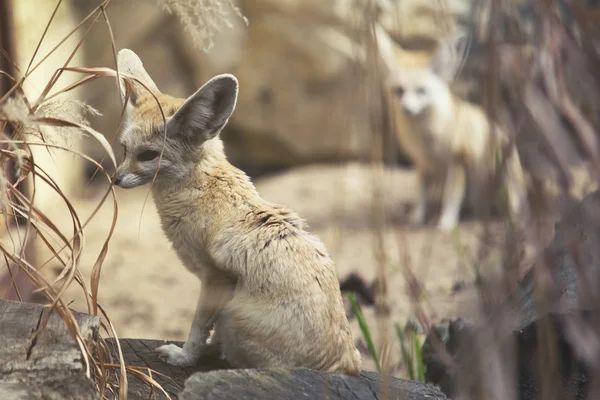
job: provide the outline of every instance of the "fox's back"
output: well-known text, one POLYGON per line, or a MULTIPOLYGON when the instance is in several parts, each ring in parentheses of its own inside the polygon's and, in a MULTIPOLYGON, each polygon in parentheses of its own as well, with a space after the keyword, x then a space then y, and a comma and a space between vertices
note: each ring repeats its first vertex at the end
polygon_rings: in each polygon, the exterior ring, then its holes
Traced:
POLYGON ((305 224, 296 214, 281 206, 257 199, 250 211, 230 229, 230 236, 225 229, 220 243, 215 242, 214 246, 221 249, 218 263, 237 263, 245 275, 239 280, 232 301, 228 304, 225 319, 239 326, 231 331, 235 342, 244 342, 249 366, 261 362, 261 352, 270 351, 275 355, 281 355, 280 362, 282 367, 307 366, 317 369, 342 369, 349 373, 358 373, 360 365, 360 356, 355 348, 343 305, 335 268, 322 242, 316 237, 304 230, 305 224), (257 358, 253 361, 253 343, 262 343, 255 349, 257 358), (229 240, 239 244, 232 248, 226 244, 229 240))
MULTIPOLYGON (((232 321, 245 321, 232 331, 236 341, 246 342, 245 348, 249 350, 245 357, 252 357, 252 342, 265 343, 255 348, 258 363, 261 358, 260 353, 266 351, 281 355, 281 367, 307 366, 317 369, 335 369, 339 367, 349 373, 359 373, 360 357, 354 345, 339 290, 339 284, 333 263, 320 240, 303 229, 303 222, 296 215, 281 207, 266 203, 257 209, 257 213, 245 222, 239 231, 247 245, 235 249, 236 254, 227 255, 231 262, 242 262, 248 266, 246 278, 239 281, 235 295, 227 308, 227 317, 232 321)), ((251 361, 247 365, 256 364, 251 361)))

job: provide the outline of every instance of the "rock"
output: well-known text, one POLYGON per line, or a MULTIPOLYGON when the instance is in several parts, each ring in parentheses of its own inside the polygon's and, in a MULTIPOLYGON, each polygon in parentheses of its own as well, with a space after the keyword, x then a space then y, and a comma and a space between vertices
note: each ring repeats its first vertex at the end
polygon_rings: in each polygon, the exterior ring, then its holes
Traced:
POLYGON ((265 369, 251 370, 238 370, 216 371, 205 373, 197 373, 191 376, 185 383, 185 388, 179 396, 180 400, 214 400, 238 398, 252 400, 272 399, 287 400, 327 398, 333 400, 373 400, 383 398, 405 400, 439 400, 446 399, 446 396, 433 386, 417 382, 394 378, 390 378, 389 385, 382 385, 378 374, 374 372, 364 372, 358 377, 352 377, 336 374, 332 374, 306 369, 283 370, 275 369, 265 369))
MULTIPOLYGON (((229 146, 229 154, 243 169, 258 168, 268 170, 315 162, 324 162, 356 160, 366 161, 372 158, 374 142, 371 120, 377 111, 371 108, 368 95, 369 85, 367 77, 369 72, 364 64, 358 61, 354 50, 362 46, 363 39, 359 33, 365 14, 364 7, 348 0, 332 2, 295 0, 289 1, 253 0, 238 2, 250 22, 247 27, 241 26, 243 44, 238 55, 225 64, 208 61, 212 56, 195 58, 195 62, 203 66, 198 71, 203 82, 216 73, 230 72, 236 75, 241 83, 236 111, 231 118, 229 128, 222 137, 240 145, 229 146)), ((225 47, 229 42, 222 41, 219 45, 225 47)))
POLYGON ((375 282, 368 286, 363 278, 356 273, 351 273, 344 279, 340 283, 340 288, 341 292, 353 292, 357 294, 362 304, 371 305, 369 306, 375 305, 375 282))
MULTIPOLYGON (((235 112, 222 134, 228 156, 233 163, 255 176, 287 167, 316 162, 371 160, 374 142, 371 120, 379 110, 374 110, 367 91, 367 68, 355 59, 354 48, 364 40, 358 32, 363 23, 363 7, 353 7, 356 2, 348 0, 332 2, 251 0, 238 2, 243 13, 250 21, 247 27, 236 14, 230 13, 231 27, 224 27, 215 38, 215 45, 207 54, 194 47, 192 37, 185 31, 177 18, 164 13, 152 2, 133 4, 115 2, 107 10, 118 48, 128 47, 137 52, 161 91, 178 96, 188 96, 215 74, 227 72, 235 74, 240 82, 240 90, 235 112), (140 21, 132 27, 129 16, 134 12, 140 21)), ((85 87, 89 92, 88 101, 99 108, 104 117, 94 119, 94 127, 106 134, 110 142, 114 140, 120 112, 120 108, 116 86, 106 78, 85 87)), ((85 42, 86 66, 114 66, 113 54, 107 32, 95 28, 85 42)), ((394 163, 397 157, 393 144, 386 146, 389 160, 394 163)), ((80 15, 86 15, 93 5, 79 2, 80 15)))
MULTIPOLYGON (((318 164, 293 168, 285 173, 272 175, 254 181, 260 195, 267 200, 291 208, 307 221, 311 230, 319 230, 329 228, 335 225, 350 229, 370 228, 374 225, 373 202, 377 170, 368 164, 354 162, 340 165, 332 165, 318 164)), ((405 206, 416 200, 417 182, 413 172, 407 169, 389 167, 384 169, 381 176, 381 195, 379 200, 386 214, 386 222, 391 225, 404 221, 406 216, 405 206)))

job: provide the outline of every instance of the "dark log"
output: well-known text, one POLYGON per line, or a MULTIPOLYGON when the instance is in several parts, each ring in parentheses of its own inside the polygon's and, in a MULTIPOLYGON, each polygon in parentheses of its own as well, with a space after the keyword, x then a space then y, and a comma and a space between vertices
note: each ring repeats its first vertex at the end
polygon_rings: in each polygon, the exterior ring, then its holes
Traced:
MULTIPOLYGON (((80 350, 75 341, 70 335, 64 322, 57 313, 53 311, 44 330, 32 341, 34 334, 49 311, 39 304, 0 300, 0 399, 18 400, 23 399, 94 399, 98 398, 93 381, 86 377, 84 362, 80 350)), ((99 319, 86 314, 76 313, 75 317, 82 335, 88 346, 93 347, 98 336, 99 326, 99 319)))
POLYGON ((415 400, 441 400, 447 398, 437 388, 418 382, 392 378, 385 384, 380 383, 380 375, 374 372, 364 372, 358 377, 352 377, 336 374, 332 374, 306 369, 283 370, 279 369, 267 369, 253 370, 228 370, 194 374, 185 383, 185 387, 179 398, 183 400, 266 399, 291 400, 301 399, 362 400, 390 399, 415 400))
MULTIPOLYGON (((390 378, 387 387, 389 396, 384 395, 378 379, 379 373, 363 371, 360 377, 351 377, 305 369, 284 370, 280 369, 232 369, 223 361, 215 357, 208 356, 200 360, 198 366, 183 368, 171 366, 158 359, 155 348, 166 343, 174 343, 181 346, 182 342, 168 342, 156 340, 134 339, 121 339, 120 342, 126 364, 150 368, 163 375, 153 374, 153 378, 160 383, 171 396, 183 399, 247 399, 251 400, 274 399, 282 400, 291 399, 311 399, 327 398, 331 400, 375 400, 381 398, 391 398, 401 400, 442 400, 447 398, 437 388, 426 384, 394 378, 390 378)), ((128 373, 128 399, 148 399, 151 392, 149 385, 128 373)), ((115 343, 112 339, 107 342, 115 355, 115 343)), ((165 397, 155 391, 158 399, 165 397)))
MULTIPOLYGON (((156 380, 172 398, 191 399, 289 399, 328 398, 332 400, 373 400, 381 398, 391 398, 403 400, 446 400, 445 396, 437 389, 430 385, 390 377, 382 385, 376 372, 363 372, 358 378, 304 369, 258 369, 252 370, 230 369, 226 362, 213 355, 206 355, 195 367, 181 368, 170 365, 158 359, 155 348, 167 342, 159 340, 131 339, 120 339, 120 344, 126 365, 140 367, 140 371, 156 380)), ((97 399, 99 395, 92 379, 86 376, 84 362, 79 347, 70 335, 64 322, 57 313, 53 311, 44 330, 33 340, 34 334, 40 327, 48 310, 39 304, 0 300, 0 399, 18 400, 23 399, 97 399)), ((128 399, 132 400, 153 398, 162 399, 167 397, 133 374, 128 372, 128 399)), ((74 313, 84 340, 90 349, 95 349, 99 331, 99 319, 86 314, 74 313)), ((115 339, 106 339, 110 356, 118 356, 115 339)), ((118 384, 118 375, 110 374, 111 384, 118 384)), ((108 399, 119 391, 105 392, 108 399)))

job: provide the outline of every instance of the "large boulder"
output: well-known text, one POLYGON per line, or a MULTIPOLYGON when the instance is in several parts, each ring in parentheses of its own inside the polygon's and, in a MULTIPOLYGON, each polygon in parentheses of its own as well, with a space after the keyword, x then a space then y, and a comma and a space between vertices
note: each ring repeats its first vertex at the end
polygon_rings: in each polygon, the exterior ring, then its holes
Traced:
MULTIPOLYGON (((194 46, 195 38, 174 15, 165 14, 154 2, 113 2, 107 10, 118 49, 129 47, 138 54, 161 90, 177 96, 188 96, 213 75, 226 72, 234 73, 240 79, 240 92, 236 110, 222 135, 226 143, 226 150, 233 163, 253 174, 314 162, 372 159, 379 129, 372 129, 372 121, 380 111, 378 104, 380 95, 372 65, 368 65, 360 55, 365 41, 365 1, 340 0, 335 2, 308 1, 238 0, 239 9, 248 19, 248 25, 231 10, 225 14, 231 26, 223 26, 214 39, 214 46, 206 53, 194 46), (129 15, 136 14, 136 24, 131 25, 129 15)), ((450 26, 452 18, 446 18, 449 24, 427 24, 433 31, 418 29, 416 34, 410 27, 423 27, 422 21, 430 21, 436 10, 428 6, 424 12, 411 1, 399 11, 385 1, 378 1, 378 13, 391 31, 402 25, 397 37, 440 37, 439 25, 450 26), (393 25, 394 18, 404 15, 410 8, 411 24, 393 25)), ((96 127, 111 139, 115 136, 120 110, 116 86, 105 79, 86 85, 87 99, 103 112, 103 117, 94 121, 96 127)), ((113 66, 114 62, 108 32, 97 27, 90 34, 84 46, 87 66, 113 66)), ((386 146, 386 161, 394 162, 400 157, 393 139, 386 146)), ((93 5, 79 1, 80 15, 86 15, 93 5)))

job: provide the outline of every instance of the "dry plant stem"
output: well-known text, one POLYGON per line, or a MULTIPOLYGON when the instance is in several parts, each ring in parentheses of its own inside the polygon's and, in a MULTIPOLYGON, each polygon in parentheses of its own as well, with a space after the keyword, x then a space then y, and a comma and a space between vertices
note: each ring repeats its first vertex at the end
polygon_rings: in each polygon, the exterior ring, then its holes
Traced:
MULTIPOLYGON (((66 281, 58 292, 57 297, 52 303, 49 309, 50 313, 57 303, 57 299, 64 293, 74 278, 75 274, 78 269, 77 267, 82 249, 81 242, 80 224, 75 212, 70 203, 63 193, 59 191, 58 194, 62 197, 70 211, 73 218, 74 228, 76 232, 73 238, 73 245, 71 248, 74 254, 67 266, 70 270, 69 274, 66 281)), ((28 199, 17 191, 12 185, 8 184, 20 201, 34 211, 35 215, 43 221, 47 225, 51 226, 55 232, 59 233, 61 239, 68 243, 68 241, 44 214, 39 211, 34 205, 30 203, 28 199)), ((46 182, 50 184, 47 180, 46 182)))
POLYGON ((381 398, 386 399, 390 397, 389 386, 389 380, 391 375, 390 352, 390 321, 387 285, 387 256, 384 243, 385 223, 385 211, 383 201, 382 181, 383 173, 383 136, 382 129, 385 116, 381 113, 382 107, 380 94, 377 89, 382 81, 382 75, 379 70, 379 54, 375 37, 375 18, 376 14, 375 3, 371 0, 366 3, 364 32, 366 43, 367 59, 369 71, 369 84, 366 89, 366 96, 371 99, 369 103, 377 105, 380 114, 371 121, 371 126, 373 141, 372 149, 373 149, 372 213, 374 220, 373 239, 376 264, 377 284, 376 303, 380 349, 379 361, 380 360, 382 384, 380 394, 381 398))
MULTIPOLYGON (((540 71, 547 92, 552 102, 564 112, 565 101, 561 97, 567 94, 562 79, 557 67, 557 54, 560 49, 564 39, 562 32, 558 31, 550 3, 544 2, 540 4, 539 11, 542 24, 542 48, 539 54, 540 71)), ((555 379, 558 375, 557 367, 558 360, 555 346, 551 345, 555 342, 552 330, 549 326, 537 330, 539 345, 546 350, 539 353, 539 364, 544 370, 540 371, 541 383, 541 393, 543 398, 550 398, 551 394, 557 392, 557 383, 555 379)), ((534 271, 533 277, 535 285, 538 289, 535 298, 536 307, 543 313, 548 310, 548 301, 543 294, 552 292, 553 281, 547 261, 542 259, 539 265, 534 271)), ((586 135, 586 127, 577 126, 578 115, 574 121, 571 114, 571 121, 574 125, 583 142, 589 147, 585 149, 596 164, 597 156, 597 145, 594 137, 590 142, 589 138, 581 137, 586 135)), ((570 100, 567 96, 567 108, 570 106, 570 100)))
MULTIPOLYGON (((36 64, 32 68, 28 68, 28 70, 11 89, 0 98, 0 104, 4 103, 15 91, 22 87, 23 82, 49 57, 67 40, 85 23, 101 10, 101 6, 105 6, 113 0, 105 0, 102 4, 97 7, 92 11, 74 28, 54 47, 36 64)), ((47 24, 49 25, 52 20, 47 24)))
MULTIPOLYGON (((106 254, 106 247, 115 228, 118 209, 116 201, 116 197, 114 192, 114 188, 110 187, 101 199, 98 205, 94 209, 86 221, 82 225, 77 218, 79 227, 75 231, 75 235, 79 235, 85 227, 94 217, 104 203, 109 194, 113 194, 113 204, 115 208, 115 212, 113 215, 113 219, 110 230, 109 235, 104 244, 103 249, 96 262, 95 266, 97 266, 104 258, 106 254)), ((79 156, 96 165, 98 169, 102 171, 110 183, 110 178, 104 169, 96 161, 81 153, 74 152, 79 156)), ((55 257, 59 257, 57 253, 62 252, 67 246, 72 252, 74 248, 70 246, 71 240, 67 240, 64 236, 60 235, 62 240, 66 243, 62 248, 54 252, 55 257)), ((22 142, 29 145, 41 145, 46 147, 70 151, 70 150, 62 146, 56 145, 22 142)), ((59 188, 57 188, 46 174, 43 178, 48 184, 53 185, 56 191, 59 188)), ((47 222, 54 230, 58 230, 51 222, 47 222)), ((96 275, 93 271, 92 276, 92 282, 95 282, 94 276, 96 275)), ((34 169, 43 171, 38 165, 34 164, 37 167, 34 169)), ((61 278, 64 273, 64 269, 63 271, 57 280, 61 279, 61 278)), ((97 299, 97 295, 92 297, 93 299, 97 299)), ((35 210, 32 206, 29 210, 35 210)), ((69 206, 73 213, 75 211, 69 206)), ((95 291, 97 294, 97 289, 95 291)))
MULTIPOLYGON (((28 209, 36 215, 42 218, 44 223, 56 232, 63 240, 70 249, 75 252, 76 256, 73 258, 74 262, 72 268, 70 268, 71 272, 69 278, 59 293, 59 296, 63 290, 69 285, 72 278, 74 272, 77 271, 76 264, 80 253, 79 236, 83 228, 75 214, 73 209, 66 198, 60 193, 70 209, 74 220, 75 228, 77 231, 73 239, 74 243, 72 247, 69 244, 70 241, 66 239, 50 221, 33 206, 27 200, 24 196, 18 192, 14 194, 26 205, 28 209)), ((50 178, 43 175, 39 176, 58 191, 58 189, 53 183, 50 178)), ((55 306, 58 302, 58 296, 54 295, 51 308, 55 306)), ((45 291, 49 290, 51 285, 47 284, 41 288, 45 291)), ((30 143, 36 145, 44 145, 50 147, 56 147, 60 148, 60 146, 54 146, 46 144, 30 143)), ((42 322, 40 330, 37 332, 41 332, 47 321, 47 319, 42 322)), ((111 188, 107 193, 104 198, 110 193, 113 192, 113 196, 114 198, 114 193, 111 188)), ((15 192, 16 190, 12 185, 8 187, 15 192)), ((94 209, 94 215, 101 205, 101 203, 95 211, 94 209)), ((64 150, 68 150, 67 148, 61 148, 64 150)), ((36 168, 34 168, 32 172, 35 172, 36 168)), ((34 279, 31 275, 29 279, 34 279)), ((40 282, 36 284, 40 287, 40 282)), ((14 210, 20 212, 20 209, 14 210)), ((32 343, 35 343, 35 340, 32 340, 32 343)), ((89 218, 93 218, 93 215, 89 218)), ((39 169, 39 166, 36 167, 39 169)), ((114 229, 114 222, 113 227, 114 229)))
MULTIPOLYGON (((26 216, 27 222, 25 238, 36 233, 64 268, 54 282, 47 282, 37 269, 24 258, 24 254, 12 253, 0 242, 0 248, 7 263, 16 265, 49 301, 49 310, 30 339, 29 354, 36 344, 38 336, 45 328, 52 310, 58 312, 81 351, 85 362, 86 375, 90 376, 92 367, 95 371, 97 389, 103 395, 113 391, 108 379, 109 370, 119 365, 120 372, 118 398, 127 398, 127 373, 131 372, 136 376, 169 397, 159 384, 152 377, 151 370, 145 376, 143 371, 125 366, 122 352, 114 326, 98 302, 98 292, 101 268, 108 250, 108 244, 114 231, 118 210, 114 191, 111 186, 87 220, 82 224, 70 201, 45 171, 31 159, 30 175, 49 185, 59 196, 68 208, 73 226, 73 235, 70 239, 62 233, 47 216, 34 206, 35 190, 28 197, 17 191, 16 184, 6 183, 7 193, 14 197, 7 204, 13 216, 26 216), (118 363, 111 363, 110 368, 102 365, 104 359, 99 352, 100 346, 94 350, 87 348, 72 313, 64 303, 61 297, 74 280, 83 288, 90 313, 96 314, 100 311, 108 324, 103 324, 106 331, 117 340, 118 363), (95 217, 110 193, 113 197, 114 210, 112 223, 107 237, 92 269, 91 292, 87 288, 78 267, 83 248, 83 228, 95 217), (59 245, 51 244, 51 238, 57 241, 59 245), (63 252, 69 253, 65 258, 63 252)), ((89 14, 55 46, 35 64, 35 59, 60 6, 63 2, 59 0, 45 28, 23 76, 18 79, 6 71, 0 71, 0 75, 13 83, 12 88, 3 93, 0 101, 1 105, 14 94, 21 96, 32 124, 60 128, 75 128, 92 136, 103 146, 115 167, 116 162, 111 146, 103 135, 84 124, 53 117, 39 117, 34 114, 47 101, 103 76, 120 77, 119 71, 96 69, 83 70, 67 67, 92 28, 102 16, 107 24, 116 63, 116 49, 113 32, 104 9, 112 0, 105 0, 89 14), (62 68, 58 68, 46 86, 32 108, 21 87, 27 78, 80 28, 89 22, 85 32, 65 61, 62 68), (53 90, 58 79, 66 71, 84 73, 88 76, 57 91, 53 90)), ((42 143, 30 143, 24 140, 16 141, 9 138, 0 142, 9 146, 39 145, 72 152, 94 163, 99 171, 111 180, 100 164, 80 153, 61 146, 44 142, 46 138, 42 135, 42 143)), ((8 151, 0 148, 0 161, 13 157, 8 151)), ((7 121, 0 121, 0 125, 6 129, 7 121)), ((15 71, 20 72, 11 59, 15 71)), ((9 264, 10 276, 14 269, 9 264)))
POLYGON ((44 89, 36 102, 33 107, 35 111, 39 106, 45 100, 47 95, 54 86, 62 74, 64 70, 68 65, 84 41, 87 37, 93 26, 97 23, 99 19, 102 15, 102 13, 99 13, 89 26, 78 43, 65 62, 62 68, 57 69, 55 73, 48 83, 44 89))
POLYGON ((543 29, 542 39, 543 37, 542 53, 540 54, 541 62, 541 72, 547 92, 551 100, 557 108, 559 108, 574 127, 584 147, 591 159, 594 166, 592 172, 597 174, 600 167, 600 162, 598 145, 598 141, 593 127, 585 118, 573 102, 566 87, 564 69, 561 62, 561 53, 567 44, 568 39, 563 27, 559 26, 554 15, 549 15, 549 12, 544 12, 543 29))
POLYGON ((39 41, 38 42, 36 47, 33 53, 25 73, 27 75, 29 72, 32 64, 38 52, 50 26, 55 17, 58 10, 62 3, 62 0, 59 0, 56 5, 46 26, 39 41))
POLYGON ((406 238, 403 232, 397 230, 397 240, 401 245, 402 252, 401 256, 402 264, 402 269, 406 284, 407 290, 407 295, 411 304, 411 308, 419 323, 423 329, 425 335, 429 337, 432 343, 432 346, 441 359, 449 369, 456 368, 454 361, 441 342, 436 335, 430 335, 431 329, 431 321, 421 303, 421 296, 424 291, 422 286, 412 271, 412 266, 406 238))

